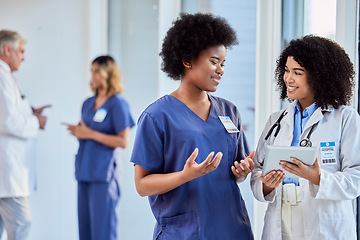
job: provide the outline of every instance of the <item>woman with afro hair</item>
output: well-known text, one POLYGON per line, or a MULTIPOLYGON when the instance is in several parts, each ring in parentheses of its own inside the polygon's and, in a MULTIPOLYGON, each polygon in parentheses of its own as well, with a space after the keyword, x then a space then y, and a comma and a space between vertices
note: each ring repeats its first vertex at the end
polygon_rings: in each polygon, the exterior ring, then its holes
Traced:
POLYGON ((262 239, 305 239, 309 240, 326 239, 356 239, 356 223, 352 203, 355 198, 360 195, 360 119, 358 113, 353 109, 347 106, 351 100, 354 83, 354 74, 353 65, 345 51, 334 41, 319 36, 310 35, 294 40, 285 48, 278 59, 275 73, 277 84, 281 94, 281 99, 287 98, 292 102, 286 109, 272 114, 268 120, 259 141, 254 159, 255 168, 252 174, 251 185, 254 195, 259 201, 269 203, 266 213, 262 239), (267 145, 317 147, 317 157, 313 165, 307 165, 295 158, 290 159, 294 162, 280 161, 280 170, 274 170, 262 176, 262 171, 267 145), (271 128, 279 119, 281 127, 277 134, 271 132, 271 128), (283 170, 292 173, 298 177, 285 177, 283 170))
POLYGON ((138 193, 142 196, 149 196, 150 205, 156 221, 153 239, 190 240, 203 239, 212 240, 227 239, 253 239, 253 236, 247 211, 237 183, 244 180, 254 167, 252 159, 254 152, 250 153, 237 108, 227 100, 208 94, 208 92, 215 92, 224 72, 226 49, 237 43, 236 33, 225 19, 208 14, 181 14, 168 31, 163 43, 160 55, 163 61, 162 69, 171 78, 181 81, 178 89, 168 95, 163 96, 145 109, 139 119, 136 137, 131 159, 135 166, 135 183, 138 193))

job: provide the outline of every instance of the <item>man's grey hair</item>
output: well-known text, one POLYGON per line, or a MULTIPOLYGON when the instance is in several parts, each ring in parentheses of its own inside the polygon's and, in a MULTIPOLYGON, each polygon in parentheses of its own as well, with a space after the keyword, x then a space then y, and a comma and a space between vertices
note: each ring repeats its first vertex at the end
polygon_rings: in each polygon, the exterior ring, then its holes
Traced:
POLYGON ((0 55, 3 55, 4 53, 4 46, 5 44, 9 44, 12 49, 16 49, 19 45, 21 43, 26 43, 26 39, 16 32, 8 30, 1 30, 0 33, 0 55))

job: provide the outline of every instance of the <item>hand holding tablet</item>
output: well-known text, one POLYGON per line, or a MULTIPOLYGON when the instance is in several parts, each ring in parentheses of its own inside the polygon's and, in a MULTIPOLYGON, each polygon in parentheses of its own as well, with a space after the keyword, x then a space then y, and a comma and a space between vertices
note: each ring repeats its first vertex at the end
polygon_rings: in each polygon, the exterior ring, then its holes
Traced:
POLYGON ((264 164, 262 174, 264 176, 269 172, 273 170, 280 170, 284 171, 286 177, 296 177, 295 175, 283 170, 279 164, 281 160, 293 163, 290 158, 293 157, 298 159, 307 165, 313 165, 315 161, 317 153, 317 147, 308 147, 286 146, 271 146, 266 146, 266 150, 264 164))

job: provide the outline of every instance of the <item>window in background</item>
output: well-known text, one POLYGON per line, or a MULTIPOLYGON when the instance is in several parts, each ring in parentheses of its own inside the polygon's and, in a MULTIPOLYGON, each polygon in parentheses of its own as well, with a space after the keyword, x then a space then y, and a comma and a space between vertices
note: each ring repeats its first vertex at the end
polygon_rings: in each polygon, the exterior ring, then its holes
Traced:
POLYGON ((336 14, 337 0, 315 0, 317 1, 309 0, 304 0, 304 35, 314 34, 332 39, 335 39, 336 29, 336 14))
MULTIPOLYGON (((286 47, 292 39, 300 38, 300 37, 311 34, 329 38, 334 40, 336 31, 336 0, 319 0, 315 1, 311 0, 282 0, 282 50, 286 47)), ((290 103, 286 100, 281 102, 281 108, 286 108, 290 103)))

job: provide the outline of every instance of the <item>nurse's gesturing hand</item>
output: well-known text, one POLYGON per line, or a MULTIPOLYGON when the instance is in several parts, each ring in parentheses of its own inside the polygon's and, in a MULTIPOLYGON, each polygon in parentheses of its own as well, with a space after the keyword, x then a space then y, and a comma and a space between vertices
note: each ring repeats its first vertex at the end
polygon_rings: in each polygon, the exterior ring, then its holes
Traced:
POLYGON ((79 139, 89 139, 91 135, 92 130, 82 121, 84 120, 80 120, 79 124, 77 125, 69 125, 68 127, 68 131, 69 129, 71 134, 79 139))
POLYGON ((147 196, 163 194, 168 192, 178 187, 183 184, 192 180, 196 178, 204 175, 215 170, 219 165, 223 155, 220 151, 214 156, 214 152, 211 152, 204 161, 199 164, 195 161, 198 155, 198 148, 196 148, 186 161, 186 162, 182 171, 170 173, 162 174, 158 174, 152 173, 139 165, 135 165, 135 183, 137 191, 141 196, 147 196))
POLYGON ((214 153, 215 152, 211 152, 203 162, 199 164, 195 161, 198 155, 198 148, 196 148, 187 160, 184 167, 182 171, 183 176, 186 181, 189 181, 199 177, 205 175, 210 172, 211 172, 217 168, 222 158, 223 154, 220 152, 217 153, 213 159, 214 153))
POLYGON ((253 159, 255 152, 256 151, 252 151, 246 158, 240 161, 240 163, 236 161, 234 162, 234 166, 231 167, 231 169, 233 173, 237 179, 238 180, 247 176, 254 168, 254 164, 253 159))

